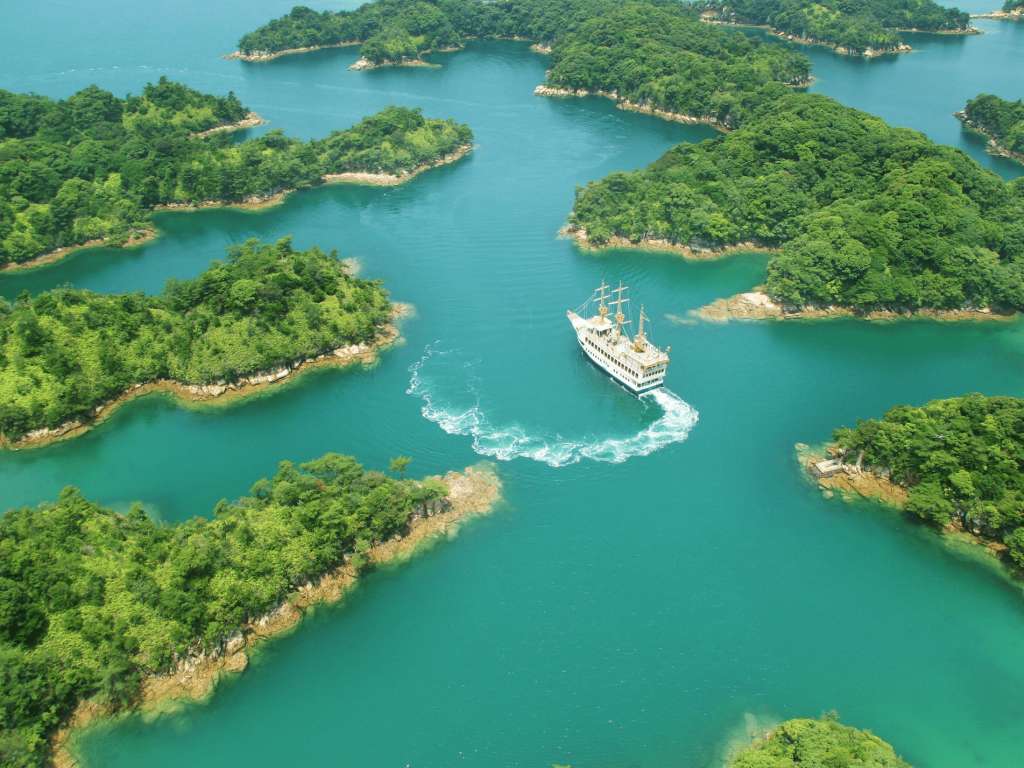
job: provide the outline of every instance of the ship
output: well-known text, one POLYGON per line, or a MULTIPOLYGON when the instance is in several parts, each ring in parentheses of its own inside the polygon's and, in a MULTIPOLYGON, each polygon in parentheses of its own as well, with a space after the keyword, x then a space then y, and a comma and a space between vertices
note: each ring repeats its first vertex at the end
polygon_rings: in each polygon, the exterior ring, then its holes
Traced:
POLYGON ((575 311, 568 311, 567 315, 575 330, 581 348, 595 365, 633 393, 639 395, 663 386, 668 365, 670 346, 663 351, 648 340, 644 324, 648 319, 641 304, 638 331, 631 340, 628 331, 632 321, 623 312, 623 306, 628 305, 629 297, 624 295, 628 288, 623 286, 621 280, 617 289, 610 289, 602 279, 602 284, 582 306, 575 311), (613 318, 608 317, 611 311, 609 303, 617 308, 613 318))

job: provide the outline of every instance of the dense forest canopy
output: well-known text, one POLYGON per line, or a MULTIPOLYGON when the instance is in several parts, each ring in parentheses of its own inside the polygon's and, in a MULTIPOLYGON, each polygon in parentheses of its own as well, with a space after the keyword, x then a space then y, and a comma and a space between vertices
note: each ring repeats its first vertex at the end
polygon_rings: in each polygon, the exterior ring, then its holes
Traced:
POLYGON ((1019 99, 1015 102, 1007 101, 993 95, 981 94, 976 98, 967 102, 964 113, 969 121, 993 137, 999 146, 1015 154, 1024 155, 1024 102, 1019 99))
POLYGON ((570 226, 584 229, 596 244, 616 235, 638 242, 645 238, 660 238, 703 247, 750 241, 782 248, 768 266, 767 292, 776 300, 791 304, 837 304, 856 307, 955 308, 968 304, 1024 308, 1024 181, 1007 184, 959 150, 933 143, 916 131, 888 126, 884 121, 820 95, 789 92, 775 85, 775 93, 752 111, 740 129, 718 138, 675 147, 647 168, 630 173, 615 172, 578 190, 570 226))
POLYGON ((1024 567, 1024 401, 1017 398, 972 394, 957 398, 931 401, 922 407, 902 405, 889 409, 881 420, 859 421, 855 429, 837 429, 832 437, 849 457, 864 452, 864 464, 892 469, 892 478, 910 481, 908 509, 941 527, 957 521, 969 529, 1005 542, 1013 559, 1024 567))
POLYGON ((1016 10, 1024 8, 1024 0, 1006 0, 1002 9, 1003 11, 1008 13, 1016 10))
POLYGON ((234 502, 219 501, 210 519, 198 517, 172 525, 155 524, 137 504, 123 515, 86 500, 76 488, 65 488, 57 502, 6 512, 0 519, 0 765, 11 768, 42 766, 46 761, 47 737, 81 699, 95 697, 118 708, 136 697, 142 675, 168 668, 189 649, 218 647, 224 636, 274 607, 300 584, 332 569, 350 552, 357 570, 365 564, 363 553, 373 542, 386 539, 404 527, 411 513, 447 495, 447 488, 436 479, 395 481, 376 471, 365 471, 352 457, 330 454, 299 466, 283 461, 275 478, 258 481, 247 495, 234 502))
POLYGON ((903 42, 896 30, 915 30, 929 32, 964 31, 970 26, 970 15, 955 8, 946 8, 930 0, 825 0, 821 3, 804 0, 726 0, 706 5, 720 18, 736 22, 770 26, 775 29, 800 38, 835 45, 856 53, 894 49, 903 42))
POLYGON ((73 419, 91 419, 95 407, 120 395, 136 383, 165 379, 198 384, 229 380, 303 359, 349 344, 371 341, 390 316, 391 305, 381 285, 349 275, 335 253, 325 254, 315 246, 306 252, 293 251, 289 237, 270 245, 253 240, 231 247, 224 262, 216 261, 195 280, 170 280, 161 294, 149 297, 141 292, 107 295, 60 287, 31 298, 26 292, 12 305, 0 299, 0 434, 13 441, 33 429, 56 427, 73 419))
POLYGON ((303 142, 277 131, 236 144, 225 131, 201 139, 194 133, 237 122, 248 113, 233 94, 222 98, 203 94, 162 77, 157 85, 148 84, 141 95, 120 99, 92 85, 62 102, 32 95, 22 96, 0 90, 0 265, 25 261, 55 249, 101 239, 117 246, 147 228, 148 212, 158 204, 211 201, 237 202, 315 183, 325 174, 359 171, 395 173, 441 158, 472 139, 470 128, 450 120, 427 120, 416 110, 392 106, 346 130, 333 132, 328 138, 303 142))
POLYGON ((863 731, 839 724, 833 712, 819 720, 795 719, 783 723, 773 730, 770 740, 758 742, 735 758, 731 768, 846 768, 911 768, 894 753, 893 747, 867 731, 863 731))

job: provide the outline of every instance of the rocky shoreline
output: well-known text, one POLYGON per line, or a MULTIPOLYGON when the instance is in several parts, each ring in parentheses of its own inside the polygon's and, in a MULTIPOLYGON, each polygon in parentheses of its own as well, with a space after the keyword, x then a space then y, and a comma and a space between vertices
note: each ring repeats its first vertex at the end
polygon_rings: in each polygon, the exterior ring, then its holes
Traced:
POLYGON ((289 194, 304 189, 311 189, 324 184, 337 183, 356 183, 380 186, 391 186, 400 184, 427 170, 454 162, 472 150, 472 144, 466 144, 459 147, 453 152, 430 163, 425 163, 397 174, 361 172, 347 172, 339 174, 323 174, 317 183, 298 188, 280 190, 268 195, 253 195, 240 202, 212 201, 170 203, 155 206, 153 211, 192 211, 215 208, 237 208, 247 210, 257 210, 274 206, 282 202, 289 194))
POLYGON ((247 128, 255 127, 267 123, 257 113, 250 111, 243 119, 235 123, 216 127, 208 130, 191 134, 196 138, 202 138, 218 132, 230 132, 247 128))
POLYGON ((737 252, 748 252, 771 253, 778 249, 767 247, 753 241, 737 243, 721 246, 715 246, 694 241, 685 243, 663 238, 644 238, 636 242, 617 235, 610 236, 605 242, 597 244, 590 241, 587 229, 567 226, 559 230, 560 234, 573 238, 582 249, 595 250, 630 248, 647 251, 666 251, 676 253, 687 259, 696 260, 711 260, 718 259, 737 252))
MULTIPOLYGON (((359 574, 349 561, 354 553, 349 553, 342 564, 317 579, 305 582, 273 609, 223 638, 219 645, 210 650, 195 648, 179 658, 173 669, 151 675, 143 680, 138 704, 134 711, 154 709, 169 701, 190 699, 200 700, 210 695, 222 675, 244 671, 248 664, 250 654, 265 640, 298 625, 306 610, 320 603, 328 604, 338 601, 358 582, 359 574)), ((440 479, 449 489, 448 497, 414 513, 403 532, 384 542, 376 542, 366 555, 374 566, 405 561, 430 542, 453 537, 466 519, 491 512, 500 497, 501 482, 492 469, 479 466, 466 468, 462 473, 452 471, 440 479)), ((55 767, 72 768, 78 765, 70 749, 74 732, 100 718, 113 714, 108 709, 83 701, 66 726, 57 733, 51 741, 55 767)))
MULTIPOLYGON (((91 418, 84 422, 78 420, 65 423, 55 428, 33 430, 13 443, 0 435, 0 449, 20 450, 38 448, 83 434, 104 421, 120 406, 140 396, 155 392, 169 392, 190 403, 199 403, 215 401, 224 402, 261 392, 267 387, 316 367, 329 366, 346 366, 356 362, 370 365, 375 359, 377 350, 396 341, 400 337, 396 325, 388 324, 379 329, 378 338, 371 344, 349 345, 286 365, 255 373, 232 382, 220 378, 212 384, 191 384, 170 379, 136 383, 119 396, 96 407, 91 412, 91 418)), ((410 311, 406 305, 395 304, 392 316, 393 323, 410 311)))
POLYGON ((130 248, 138 246, 157 238, 157 232, 153 229, 132 230, 129 234, 129 239, 121 245, 111 245, 109 237, 93 239, 81 244, 62 247, 48 253, 37 256, 24 262, 9 263, 0 268, 0 272, 7 271, 18 271, 32 269, 47 265, 61 260, 76 251, 84 249, 105 246, 109 247, 130 248))
POLYGON ((986 19, 1009 20, 1020 20, 1024 19, 1024 5, 1009 11, 996 10, 985 14, 972 14, 971 19, 986 19))
MULTIPOLYGON (((834 444, 827 444, 822 452, 815 451, 805 444, 798 443, 796 447, 798 459, 810 478, 816 481, 826 498, 832 499, 838 493, 841 499, 848 502, 860 497, 877 501, 904 512, 909 496, 909 489, 918 482, 913 478, 895 479, 890 468, 864 465, 862 452, 852 464, 844 461, 843 452, 834 444), (815 466, 831 458, 837 466, 829 476, 819 477, 815 466)), ((995 537, 996 533, 981 521, 970 519, 962 509, 953 514, 950 524, 936 530, 941 535, 956 534, 973 544, 983 546, 996 556, 1000 556, 1010 548, 995 537)))
POLYGON ((657 109, 645 104, 638 104, 620 96, 615 92, 606 92, 601 90, 589 91, 582 89, 577 90, 554 88, 544 85, 540 85, 535 88, 534 95, 549 97, 583 97, 592 95, 605 97, 617 102, 617 107, 626 111, 633 111, 656 116, 664 119, 686 124, 702 124, 709 125, 724 132, 732 130, 727 126, 719 122, 715 116, 699 117, 657 109))
POLYGON ((323 49, 346 47, 357 45, 361 45, 363 41, 348 42, 326 45, 303 47, 274 52, 266 51, 255 51, 249 54, 245 54, 240 51, 236 51, 230 54, 221 56, 222 59, 237 59, 249 62, 260 62, 272 60, 282 56, 300 53, 310 52, 323 49))
MULTIPOLYGON (((913 51, 910 45, 901 43, 895 46, 888 46, 876 49, 868 48, 862 53, 858 53, 838 44, 814 39, 796 36, 765 24, 758 24, 728 21, 706 16, 701 18, 706 23, 724 26, 742 27, 764 29, 773 35, 792 42, 809 45, 818 45, 830 48, 839 54, 857 56, 868 58, 889 53, 904 53, 913 51)), ((951 33, 954 34, 981 34, 981 29, 973 32, 951 33)), ((906 31, 917 31, 915 30, 902 30, 906 31)))
POLYGON ((845 306, 831 305, 822 306, 810 305, 799 306, 776 303, 760 289, 751 292, 739 294, 727 299, 719 299, 709 305, 689 312, 692 317, 711 322, 728 322, 732 320, 755 320, 822 319, 840 317, 853 317, 869 320, 892 320, 922 317, 945 321, 978 320, 992 320, 1007 321, 1017 318, 1017 313, 1007 315, 998 313, 986 307, 982 308, 968 307, 953 310, 931 309, 882 309, 865 311, 845 306))
MULTIPOLYGON (((410 59, 404 58, 397 61, 385 60, 379 63, 374 63, 361 57, 358 61, 348 67, 348 70, 355 71, 367 70, 381 67, 392 66, 427 67, 439 67, 440 65, 427 62, 419 58, 410 59)), ((441 49, 446 51, 455 49, 441 49)))
POLYGON ((991 154, 1008 158, 1024 164, 1024 154, 1017 153, 1013 152, 999 144, 997 139, 986 129, 975 122, 969 119, 965 111, 958 111, 953 113, 953 116, 962 122, 966 128, 977 133, 988 137, 986 151, 991 154))

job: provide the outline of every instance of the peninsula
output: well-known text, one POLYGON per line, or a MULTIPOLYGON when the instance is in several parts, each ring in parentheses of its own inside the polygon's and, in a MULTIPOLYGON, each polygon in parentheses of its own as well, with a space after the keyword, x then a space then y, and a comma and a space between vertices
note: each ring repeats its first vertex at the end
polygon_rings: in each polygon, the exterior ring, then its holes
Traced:
POLYGON ((765 27, 772 33, 796 42, 825 45, 841 53, 869 57, 884 54, 911 51, 898 32, 906 31, 952 34, 980 34, 979 30, 970 25, 970 15, 955 8, 946 8, 930 0, 896 3, 889 0, 867 0, 853 4, 826 0, 822 2, 808 2, 804 0, 720 0, 699 5, 704 9, 703 17, 710 22, 765 27))
MULTIPOLYGON (((69 718, 79 725, 97 715, 111 714, 167 696, 205 695, 220 672, 244 670, 253 644, 297 622, 304 607, 340 597, 362 573, 376 564, 409 556, 417 546, 448 531, 467 515, 489 511, 501 485, 492 473, 474 469, 419 481, 392 479, 377 471, 367 471, 351 457, 329 454, 299 466, 284 461, 275 477, 258 481, 247 495, 234 502, 220 501, 210 515, 170 525, 154 523, 137 503, 124 516, 85 499, 77 488, 65 488, 56 502, 6 512, 0 520, 0 545, 5 565, 0 593, 0 709, 4 714, 0 742, 4 764, 37 768, 51 759, 48 741, 69 718)), ((65 732, 57 740, 58 751, 65 742, 65 732)))
POLYGON ((899 405, 886 412, 881 420, 859 421, 855 428, 838 428, 827 451, 834 459, 820 463, 812 462, 812 472, 824 487, 857 491, 866 496, 877 496, 915 514, 944 532, 963 532, 975 536, 994 552, 1008 555, 1019 567, 1024 564, 1024 400, 1009 397, 969 394, 962 397, 932 401, 921 407, 899 405))
POLYGON ((156 85, 148 84, 141 95, 121 99, 92 85, 63 101, 0 92, 0 267, 34 266, 58 259, 81 247, 134 245, 154 235, 148 213, 157 208, 185 208, 225 205, 255 206, 279 201, 290 190, 315 185, 353 173, 407 179, 419 171, 464 154, 471 144, 472 130, 451 120, 425 119, 419 110, 392 106, 346 130, 307 143, 287 136, 279 130, 239 143, 232 143, 229 130, 260 124, 261 119, 246 109, 232 93, 223 98, 204 94, 162 77, 156 85))
POLYGON ((618 171, 578 189, 567 232, 588 247, 647 247, 649 243, 707 257, 737 249, 774 249, 763 295, 790 314, 824 308, 890 317, 923 311, 951 311, 950 317, 1010 314, 1024 307, 1024 180, 1007 183, 958 149, 935 144, 913 130, 891 127, 881 119, 842 105, 823 95, 794 92, 772 82, 753 95, 735 130, 712 140, 675 147, 647 168, 629 173, 618 171))
POLYGON ((993 95, 982 94, 967 103, 965 110, 953 114, 967 127, 989 137, 988 152, 1008 157, 1024 163, 1024 103, 1020 98, 1015 102, 1010 102, 993 95))
POLYGON ((1024 19, 1024 0, 1006 0, 1001 10, 997 10, 986 14, 980 14, 972 15, 972 18, 979 18, 1000 19, 1017 20, 1024 19))
POLYGON ((315 246, 306 252, 293 251, 289 236, 272 245, 253 240, 229 248, 225 262, 216 261, 195 280, 171 280, 157 297, 143 294, 104 295, 70 288, 57 288, 32 298, 26 292, 12 305, 0 300, 0 446, 29 447, 80 434, 125 400, 156 390, 167 390, 192 401, 247 393, 309 367, 325 364, 344 364, 372 359, 374 348, 395 339, 394 309, 380 283, 352 276, 334 251, 327 255, 315 246))
POLYGON ((816 720, 806 719, 794 719, 780 724, 734 758, 729 768, 792 768, 805 765, 835 768, 911 768, 894 752, 893 747, 868 731, 863 731, 839 724, 837 714, 833 711, 816 720))

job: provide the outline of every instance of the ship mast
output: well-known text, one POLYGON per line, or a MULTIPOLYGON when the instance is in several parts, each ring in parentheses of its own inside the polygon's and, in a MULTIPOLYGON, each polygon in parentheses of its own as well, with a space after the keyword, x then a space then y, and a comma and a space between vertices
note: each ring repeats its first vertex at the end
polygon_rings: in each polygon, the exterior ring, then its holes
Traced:
POLYGON ((620 284, 618 289, 614 289, 613 292, 618 292, 618 299, 612 303, 617 303, 617 310, 615 315, 615 319, 617 324, 617 336, 621 337, 622 333, 621 332, 622 324, 625 320, 625 316, 622 312, 622 304, 629 301, 622 298, 622 292, 629 289, 622 286, 622 282, 620 279, 620 284))
POLYGON ((605 292, 608 287, 602 278, 602 283, 599 289, 600 293, 600 304, 598 309, 602 325, 604 324, 606 316, 610 311, 605 302, 607 296, 605 292))
POLYGON ((644 314, 643 305, 641 305, 639 325, 639 330, 634 340, 633 349, 638 352, 642 353, 646 351, 645 343, 646 339, 643 329, 644 320, 647 319, 644 314))

